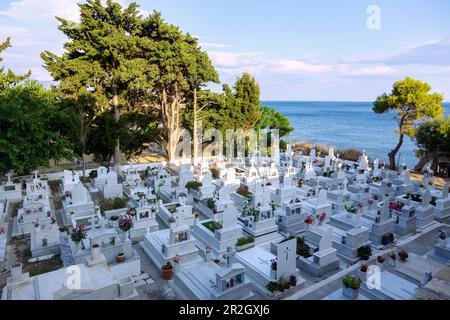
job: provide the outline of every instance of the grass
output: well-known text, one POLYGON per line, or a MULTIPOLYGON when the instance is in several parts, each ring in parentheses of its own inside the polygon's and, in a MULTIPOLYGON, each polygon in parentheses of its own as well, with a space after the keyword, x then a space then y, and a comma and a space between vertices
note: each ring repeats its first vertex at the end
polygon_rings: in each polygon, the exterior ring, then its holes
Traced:
POLYGON ((239 246, 243 246, 249 244, 256 242, 255 241, 254 237, 250 236, 246 237, 242 237, 238 239, 236 245, 239 246))
POLYGON ((127 206, 127 202, 125 199, 121 198, 116 198, 112 199, 103 199, 100 203, 100 207, 102 211, 106 211, 119 209, 126 208, 127 206))
POLYGON ((211 221, 203 223, 203 227, 204 226, 213 233, 215 233, 215 231, 220 229, 223 227, 220 224, 214 221, 211 221))

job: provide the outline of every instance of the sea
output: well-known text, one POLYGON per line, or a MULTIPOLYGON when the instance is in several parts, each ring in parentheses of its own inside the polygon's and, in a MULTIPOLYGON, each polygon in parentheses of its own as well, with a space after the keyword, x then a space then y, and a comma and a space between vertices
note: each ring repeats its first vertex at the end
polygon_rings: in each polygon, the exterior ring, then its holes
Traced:
MULTIPOLYGON (((371 159, 378 159, 388 162, 387 154, 398 143, 398 137, 395 133, 397 125, 394 113, 376 114, 372 111, 373 104, 369 102, 322 102, 316 101, 312 102, 302 101, 262 101, 262 105, 271 107, 287 116, 295 130, 284 140, 291 141, 307 141, 313 143, 330 145, 340 149, 352 148, 366 152, 371 159)), ((407 137, 397 156, 400 163, 404 163, 411 167, 415 166, 419 160, 415 154, 417 147, 411 139, 407 137)), ((450 103, 444 103, 445 115, 450 115, 450 103)))

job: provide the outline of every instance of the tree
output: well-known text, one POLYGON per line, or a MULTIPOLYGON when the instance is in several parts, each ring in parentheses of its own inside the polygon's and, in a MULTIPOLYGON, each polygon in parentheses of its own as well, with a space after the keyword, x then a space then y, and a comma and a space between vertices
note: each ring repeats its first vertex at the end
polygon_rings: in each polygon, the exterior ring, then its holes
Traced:
POLYGON ((198 112, 197 107, 197 91, 208 82, 218 82, 218 77, 207 54, 201 50, 197 39, 188 34, 182 33, 178 27, 166 23, 159 12, 154 12, 143 22, 142 36, 147 38, 153 45, 152 50, 147 52, 147 58, 151 65, 157 70, 152 91, 154 99, 150 103, 159 116, 162 130, 159 138, 161 146, 165 152, 169 161, 174 161, 176 146, 181 137, 181 122, 187 106, 192 103, 195 118, 198 112))
POLYGON ((260 110, 261 114, 260 119, 257 126, 261 129, 278 129, 280 137, 283 137, 295 130, 291 125, 291 124, 288 118, 284 115, 272 108, 265 106, 261 106, 260 110))
POLYGON ((58 125, 61 121, 62 113, 53 93, 44 89, 42 85, 31 81, 26 81, 25 83, 6 88, 0 91, 0 172, 4 173, 12 169, 19 174, 25 174, 41 166, 49 166, 49 159, 58 160, 71 157, 70 142, 63 134, 61 129, 58 125))
POLYGON ((60 124, 65 132, 65 134, 70 140, 72 144, 74 154, 82 159, 82 166, 83 176, 85 176, 86 165, 85 156, 87 153, 87 148, 88 140, 95 118, 95 111, 96 101, 95 96, 87 92, 84 94, 67 96, 63 94, 60 98, 64 114, 63 122, 60 124))
POLYGON ((261 116, 260 109, 260 88, 254 77, 247 73, 243 73, 242 77, 238 78, 232 90, 228 85, 223 85, 225 108, 222 109, 222 116, 224 119, 224 127, 227 129, 241 129, 245 132, 251 129, 255 129, 261 116))
POLYGON ((403 143, 405 135, 412 137, 414 136, 414 124, 419 120, 438 117, 443 113, 443 109, 442 104, 444 99, 442 95, 438 93, 430 93, 432 87, 428 84, 408 77, 395 83, 392 91, 389 95, 385 93, 377 98, 373 105, 373 111, 378 114, 385 113, 391 111, 396 112, 396 118, 398 125, 396 132, 399 136, 399 140, 395 148, 388 153, 391 171, 396 168, 395 158, 403 143))
MULTIPOLYGON (((31 74, 30 70, 27 74, 21 76, 17 75, 10 70, 5 71, 5 67, 1 67, 0 70, 0 91, 12 86, 13 86, 23 81, 28 78, 31 74)), ((1 43, 0 44, 0 53, 1 53, 11 46, 10 43, 10 38, 7 38, 5 42, 1 43)), ((0 62, 4 60, 0 57, 0 62)))
POLYGON ((443 116, 438 118, 428 120, 420 124, 416 127, 416 131, 414 139, 419 149, 420 153, 424 154, 431 154, 433 160, 432 169, 436 175, 437 173, 440 152, 450 152, 450 116, 443 116))
MULTIPOLYGON (((79 4, 81 17, 80 23, 75 23, 61 18, 57 18, 61 24, 59 28, 69 39, 64 45, 65 52, 61 57, 47 51, 41 55, 45 62, 45 66, 55 80, 60 82, 60 88, 68 94, 90 92, 96 96, 97 106, 97 113, 103 113, 109 109, 113 109, 115 121, 119 122, 122 113, 140 106, 140 98, 151 90, 154 73, 154 66, 147 61, 144 53, 152 49, 152 43, 147 39, 139 36, 142 29, 142 19, 138 11, 138 5, 133 3, 124 9, 117 3, 110 0, 103 6, 101 0, 87 0, 85 4, 79 4)), ((121 155, 119 135, 114 148, 114 162, 115 170, 119 172, 121 155)))

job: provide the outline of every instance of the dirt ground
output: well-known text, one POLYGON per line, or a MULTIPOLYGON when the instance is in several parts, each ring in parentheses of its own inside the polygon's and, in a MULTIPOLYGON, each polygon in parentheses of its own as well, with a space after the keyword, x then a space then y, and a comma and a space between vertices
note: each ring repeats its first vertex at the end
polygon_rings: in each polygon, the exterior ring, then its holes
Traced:
MULTIPOLYGON (((435 177, 434 180, 434 182, 436 186, 441 188, 443 187, 445 183, 445 179, 443 179, 439 177, 435 177)), ((418 181, 419 181, 423 178, 423 174, 415 172, 412 172, 411 175, 411 180, 418 181)))

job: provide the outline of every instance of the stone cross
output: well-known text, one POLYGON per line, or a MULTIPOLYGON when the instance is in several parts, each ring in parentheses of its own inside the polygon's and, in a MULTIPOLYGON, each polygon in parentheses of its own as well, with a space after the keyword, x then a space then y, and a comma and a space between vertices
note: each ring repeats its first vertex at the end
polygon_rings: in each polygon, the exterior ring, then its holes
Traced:
POLYGON ((331 248, 332 248, 333 231, 333 227, 329 227, 321 239, 319 243, 319 252, 321 252, 321 253, 331 248))
POLYGON ((357 223, 356 226, 357 228, 361 228, 362 224, 361 226, 361 220, 362 212, 358 212, 356 215, 356 219, 357 223))
POLYGON ((234 247, 230 246, 227 249, 227 251, 223 256, 226 261, 227 266, 231 266, 231 257, 233 257, 235 253, 234 251, 234 247))
POLYGON ((383 222, 388 220, 389 218, 389 204, 388 200, 385 200, 380 213, 380 222, 383 222))
POLYGON ((12 174, 13 173, 9 172, 6 174, 7 180, 6 184, 12 184, 12 179, 11 181, 12 174))
POLYGON ((379 159, 376 159, 374 162, 373 167, 374 165, 374 170, 379 170, 379 159))
POLYGON ((442 199, 446 199, 448 198, 449 190, 450 182, 447 181, 444 186, 442 192, 442 199))
POLYGON ((318 193, 318 204, 323 204, 327 202, 327 191, 323 189, 318 193))
POLYGON ((426 189, 424 193, 422 199, 422 206, 426 206, 429 205, 429 204, 431 200, 431 193, 429 189, 426 189))
POLYGON ((334 149, 332 148, 329 149, 329 154, 328 154, 331 159, 335 158, 334 157, 334 149))

